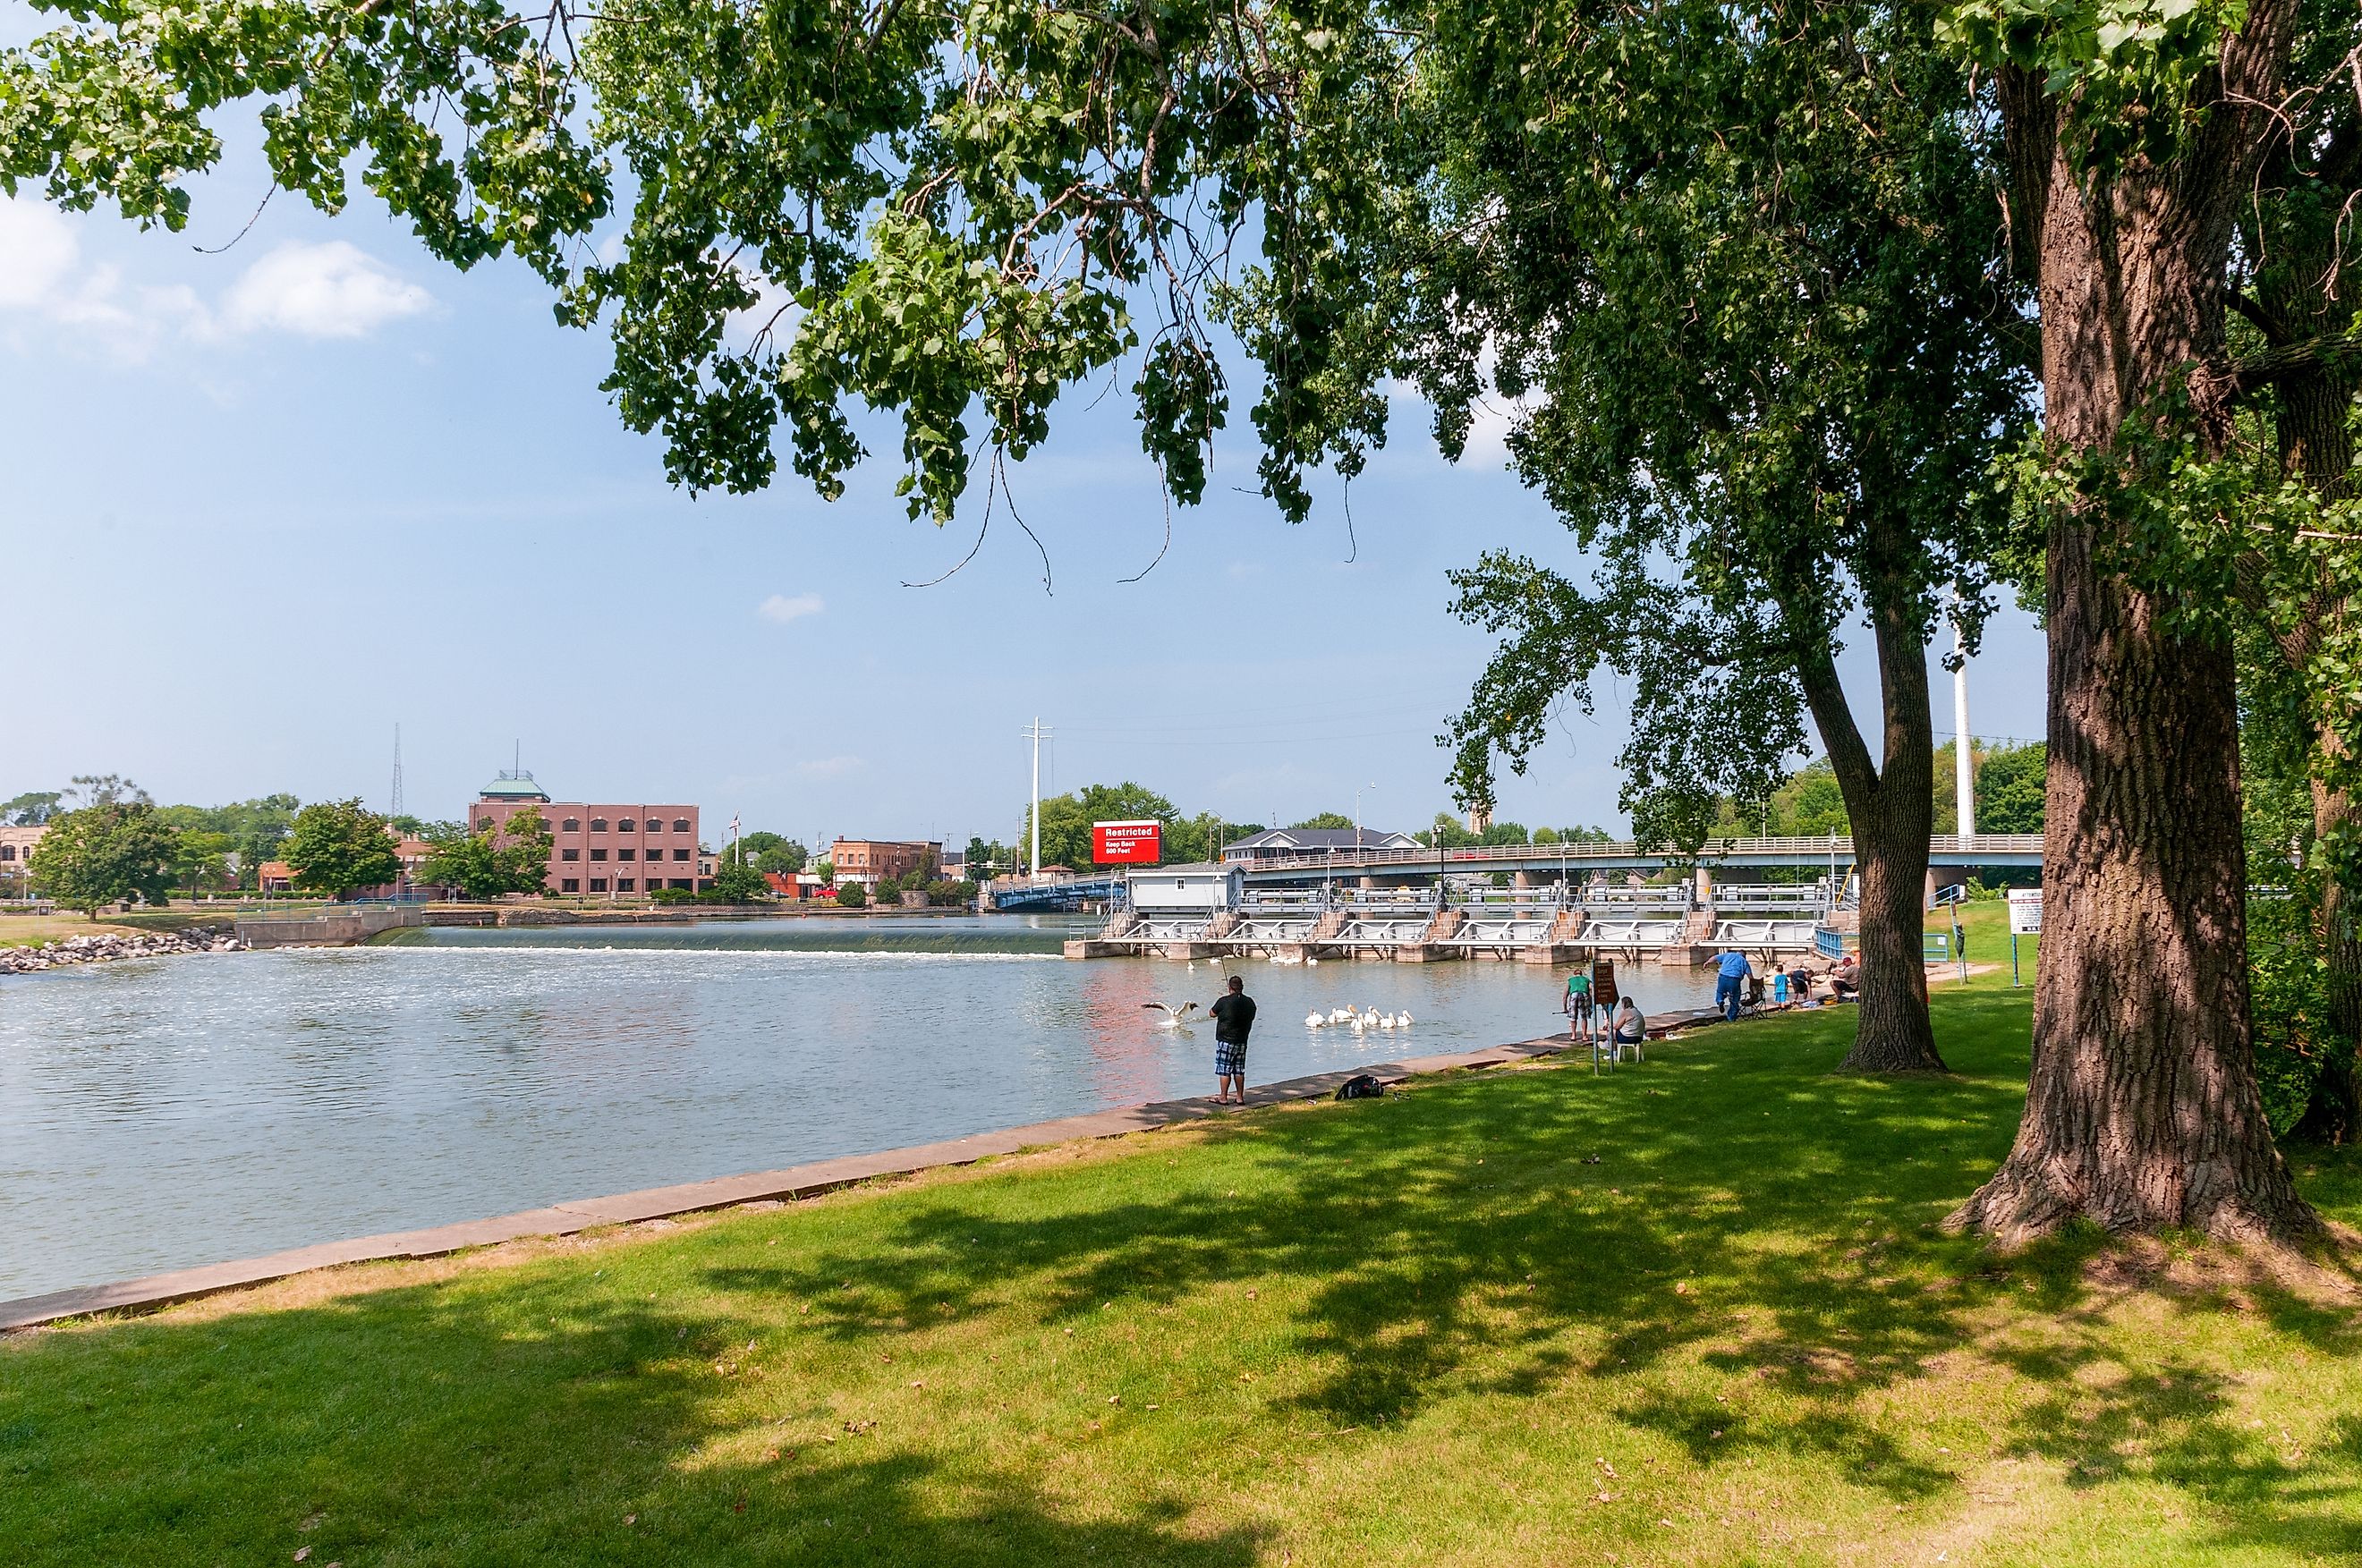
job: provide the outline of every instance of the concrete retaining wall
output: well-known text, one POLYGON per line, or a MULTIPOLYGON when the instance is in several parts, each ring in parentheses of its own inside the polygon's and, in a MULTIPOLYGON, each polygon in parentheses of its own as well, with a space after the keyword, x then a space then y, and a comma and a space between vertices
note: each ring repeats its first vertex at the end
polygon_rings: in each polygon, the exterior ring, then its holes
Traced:
POLYGON ((423 909, 414 906, 396 908, 372 907, 298 918, 238 918, 235 932, 241 944, 253 949, 290 946, 351 946, 389 928, 426 924, 423 909))

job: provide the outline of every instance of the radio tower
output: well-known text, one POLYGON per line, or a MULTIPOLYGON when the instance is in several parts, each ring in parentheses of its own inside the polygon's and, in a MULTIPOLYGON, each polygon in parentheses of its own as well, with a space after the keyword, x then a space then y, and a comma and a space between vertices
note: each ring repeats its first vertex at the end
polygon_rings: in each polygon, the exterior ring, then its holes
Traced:
POLYGON ((395 727, 394 748, 392 780, 390 817, 399 817, 404 814, 404 796, 401 743, 401 729, 398 723, 395 727))

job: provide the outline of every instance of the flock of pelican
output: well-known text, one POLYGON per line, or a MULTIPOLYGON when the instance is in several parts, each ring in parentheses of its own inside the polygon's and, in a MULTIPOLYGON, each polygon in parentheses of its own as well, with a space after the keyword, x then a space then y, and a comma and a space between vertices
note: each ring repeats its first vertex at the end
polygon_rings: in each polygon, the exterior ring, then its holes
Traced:
MULTIPOLYGON (((1341 1006, 1324 1014, 1317 1011, 1308 1014, 1304 1021, 1307 1028, 1318 1029, 1332 1025, 1349 1028, 1357 1036, 1370 1030, 1407 1029, 1414 1021, 1407 1010, 1391 1013, 1341 1006)), ((1147 1002, 1140 1004, 1143 1010, 1157 1011, 1166 1015, 1156 1021, 1158 1027, 1184 1027, 1200 1006, 1194 1001, 1176 1005, 1161 1002, 1147 1002)))
POLYGON ((1334 1025, 1349 1027, 1353 1034, 1360 1035, 1370 1029, 1388 1030, 1409 1027, 1413 1021, 1409 1012, 1380 1013, 1373 1009, 1358 1011, 1347 1006, 1333 1009, 1325 1014, 1317 1011, 1308 1014, 1305 1020, 1306 1027, 1315 1029, 1334 1025))

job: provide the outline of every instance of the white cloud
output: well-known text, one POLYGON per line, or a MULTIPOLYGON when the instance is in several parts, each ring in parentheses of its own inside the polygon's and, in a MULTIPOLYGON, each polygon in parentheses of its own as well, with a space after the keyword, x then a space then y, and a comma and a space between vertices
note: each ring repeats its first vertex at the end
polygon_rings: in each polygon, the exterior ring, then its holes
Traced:
POLYGON ((841 755, 802 762, 797 765, 797 771, 805 776, 818 778, 829 778, 839 777, 856 771, 866 765, 865 760, 857 756, 841 755))
POLYGON ((807 593, 790 597, 775 594, 764 600, 757 608, 757 613, 764 619, 781 624, 822 612, 824 605, 821 596, 807 593))
POLYGON ((137 362, 145 358, 166 331, 175 328, 199 335, 210 329, 209 316, 192 291, 182 288, 126 290, 118 268, 84 263, 72 222, 37 200, 0 197, 0 311, 19 312, 70 329, 120 360, 137 362))
POLYGON ((278 330, 315 338, 360 336, 388 321, 431 308, 432 297, 347 242, 283 245, 255 262, 228 288, 218 313, 188 284, 127 285, 118 267, 84 260, 73 220, 35 199, 0 197, 0 313, 17 312, 47 321, 127 363, 144 361, 168 334, 200 343, 216 342, 227 332, 278 330))
POLYGON ((74 265, 80 250, 72 228, 62 215, 39 201, 0 196, 0 309, 23 309, 39 306, 60 290, 74 265))
POLYGON ((235 330, 275 329, 314 338, 354 338, 366 335, 386 322, 427 312, 434 301, 425 290, 398 277, 381 263, 346 241, 314 244, 291 242, 279 247, 249 267, 224 297, 224 320, 235 330))
POLYGON ((776 346, 783 346, 792 338, 804 313, 794 302, 794 292, 756 269, 742 265, 735 269, 742 280, 757 296, 754 304, 725 316, 724 334, 737 346, 750 346, 756 338, 767 332, 776 346))

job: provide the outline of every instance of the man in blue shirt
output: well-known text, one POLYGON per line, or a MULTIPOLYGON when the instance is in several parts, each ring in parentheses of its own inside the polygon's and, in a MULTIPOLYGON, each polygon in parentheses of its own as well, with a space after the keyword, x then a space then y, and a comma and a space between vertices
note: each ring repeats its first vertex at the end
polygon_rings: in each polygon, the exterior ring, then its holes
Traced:
POLYGON ((1752 975, 1751 968, 1744 953, 1736 949, 1726 950, 1719 959, 1716 993, 1716 1005, 1730 1022, 1738 1019, 1745 981, 1752 975))

